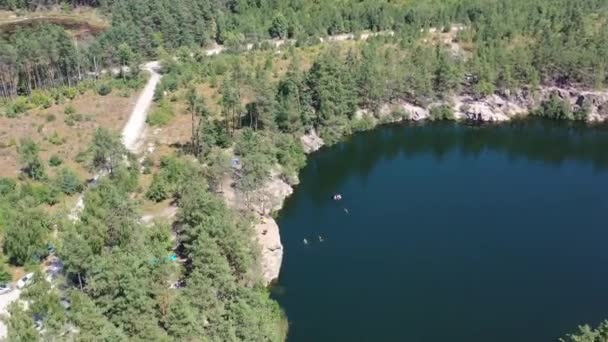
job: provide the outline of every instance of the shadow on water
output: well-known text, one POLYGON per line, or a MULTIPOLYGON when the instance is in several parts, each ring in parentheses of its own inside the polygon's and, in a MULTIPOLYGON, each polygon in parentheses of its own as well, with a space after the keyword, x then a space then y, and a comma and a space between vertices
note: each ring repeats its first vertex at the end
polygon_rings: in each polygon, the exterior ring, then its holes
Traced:
POLYGON ((339 189, 341 184, 353 176, 358 176, 364 180, 378 163, 384 160, 389 161, 401 156, 412 158, 418 155, 430 154, 439 161, 450 153, 457 152, 467 157, 477 157, 485 151, 501 152, 511 160, 525 159, 534 162, 540 162, 547 165, 559 166, 566 161, 571 160, 591 164, 596 171, 608 169, 608 127, 604 126, 593 127, 580 123, 550 121, 539 119, 526 119, 498 125, 487 124, 481 125, 468 125, 448 122, 412 123, 393 125, 358 134, 345 141, 320 152, 311 159, 307 176, 318 180, 317 192, 313 192, 313 198, 318 199, 327 196, 327 187, 339 189), (324 177, 316 177, 319 173, 324 173, 324 177), (332 166, 330 171, 323 169, 332 166))

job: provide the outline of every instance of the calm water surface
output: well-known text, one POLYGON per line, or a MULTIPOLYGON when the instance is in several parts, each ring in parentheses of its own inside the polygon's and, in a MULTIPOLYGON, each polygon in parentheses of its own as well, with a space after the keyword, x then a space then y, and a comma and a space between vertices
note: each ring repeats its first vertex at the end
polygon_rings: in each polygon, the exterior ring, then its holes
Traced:
POLYGON ((391 126, 356 135, 348 141, 314 154, 301 174, 301 183, 280 214, 279 222, 286 251, 281 277, 274 294, 286 311, 290 321, 289 342, 394 341, 457 342, 552 341, 584 322, 597 323, 608 316, 608 129, 529 121, 494 127, 472 127, 450 124, 429 124, 421 126, 391 126), (330 198, 336 192, 345 198, 339 203, 330 198))

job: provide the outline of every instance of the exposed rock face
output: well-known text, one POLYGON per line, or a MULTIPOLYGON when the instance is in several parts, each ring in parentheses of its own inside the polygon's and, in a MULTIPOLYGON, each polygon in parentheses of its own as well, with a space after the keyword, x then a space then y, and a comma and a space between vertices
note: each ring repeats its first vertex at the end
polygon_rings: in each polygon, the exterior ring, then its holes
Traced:
POLYGON ((280 177, 280 172, 274 169, 271 173, 271 178, 261 187, 257 190, 249 193, 244 193, 235 187, 232 177, 226 177, 222 184, 223 196, 228 205, 238 210, 249 211, 255 213, 256 221, 254 224, 255 238, 260 247, 261 257, 261 265, 264 284, 268 285, 279 277, 283 256, 283 247, 281 243, 279 228, 277 224, 270 214, 281 209, 286 198, 293 193, 292 187, 280 177))
POLYGON ((293 193, 293 188, 284 180, 280 177, 280 173, 276 171, 272 171, 270 180, 265 183, 264 186, 248 195, 250 202, 251 209, 261 215, 268 215, 281 209, 283 205, 284 200, 293 193))
MULTIPOLYGON (((570 106, 570 110, 574 112, 584 107, 588 110, 587 122, 599 122, 608 120, 608 92, 596 91, 588 91, 572 88, 544 87, 534 93, 524 90, 511 94, 499 95, 495 94, 479 99, 469 95, 462 95, 454 96, 447 102, 432 103, 430 106, 424 107, 402 100, 390 105, 383 105, 379 118, 383 118, 383 111, 389 112, 391 108, 398 108, 408 113, 410 120, 415 121, 430 119, 430 110, 433 106, 444 105, 451 106, 456 119, 489 122, 502 122, 510 120, 515 117, 528 115, 532 111, 539 108, 545 102, 556 96, 570 106)), ((359 109, 356 116, 372 115, 368 110, 359 109)))
POLYGON ((307 134, 306 134, 301 137, 301 141, 305 152, 306 153, 308 154, 318 150, 324 145, 324 141, 317 134, 315 130, 310 130, 312 131, 307 134))
POLYGON ((527 107, 517 102, 511 101, 497 95, 493 95, 481 100, 476 100, 469 96, 458 96, 453 98, 454 108, 454 113, 457 119, 465 119, 477 121, 492 122, 501 122, 510 120, 512 116, 521 115, 525 115, 529 110, 527 107))
POLYGON ((407 113, 409 114, 409 116, 410 120, 417 121, 428 119, 430 117, 430 113, 428 108, 424 108, 408 102, 403 101, 399 103, 400 107, 407 113))
POLYGON ((562 100, 570 104, 570 108, 573 112, 577 109, 585 107, 590 111, 587 120, 590 122, 599 122, 608 120, 608 92, 604 91, 589 91, 571 88, 548 87, 541 89, 541 96, 543 100, 547 100, 552 96, 557 96, 562 100))
POLYGON ((251 209, 261 216, 261 222, 254 225, 256 236, 261 249, 261 259, 263 278, 267 285, 277 279, 279 275, 283 257, 283 247, 281 242, 279 228, 277 224, 270 214, 281 209, 286 198, 293 193, 293 188, 280 177, 280 173, 275 170, 271 173, 271 179, 263 186, 249 195, 250 204, 251 209))
POLYGON ((263 279, 266 285, 278 279, 283 257, 283 247, 281 243, 279 228, 275 220, 270 217, 264 217, 261 223, 255 225, 254 227, 256 234, 257 240, 261 248, 261 263, 263 279))

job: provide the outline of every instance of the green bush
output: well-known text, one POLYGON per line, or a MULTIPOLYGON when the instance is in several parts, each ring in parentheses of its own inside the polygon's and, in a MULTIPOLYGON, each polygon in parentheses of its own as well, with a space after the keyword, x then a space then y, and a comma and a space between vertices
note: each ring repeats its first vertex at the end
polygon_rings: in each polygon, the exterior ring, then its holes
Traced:
POLYGON ((72 115, 76 113, 76 108, 71 105, 67 105, 64 110, 64 114, 68 115, 72 115))
POLYGON ((590 113, 590 109, 589 106, 584 105, 580 107, 575 111, 573 112, 573 116, 574 120, 581 121, 585 121, 587 120, 590 113))
POLYGON ((430 111, 430 119, 434 121, 437 120, 454 120, 454 113, 451 107, 447 105, 442 105, 440 106, 436 106, 431 108, 430 111))
POLYGON ((81 122, 86 120, 85 116, 83 114, 77 113, 79 114, 73 114, 72 117, 75 122, 81 122))
POLYGON ((296 172, 305 166, 306 162, 306 157, 302 145, 293 135, 287 134, 280 134, 276 142, 277 159, 279 163, 289 170, 289 171, 296 172))
POLYGON ((70 115, 65 117, 64 122, 67 126, 72 127, 75 125, 75 121, 73 117, 73 116, 70 115))
POLYGON ((8 103, 5 110, 5 115, 10 118, 15 118, 21 114, 26 112, 31 109, 31 105, 26 97, 21 96, 16 99, 8 103))
POLYGON ((375 122, 374 120, 371 116, 367 115, 359 119, 354 119, 351 125, 351 128, 353 132, 359 132, 369 130, 375 127, 375 122))
POLYGON ((0 177, 0 195, 3 196, 7 195, 13 192, 16 188, 16 184, 15 180, 6 177, 2 177, 1 179, 0 177))
POLYGON ((56 116, 53 114, 47 114, 46 117, 45 116, 47 122, 54 122, 56 120, 56 116))
POLYGON ((161 85, 159 89, 170 91, 176 91, 178 87, 179 83, 179 81, 176 74, 175 73, 171 73, 162 78, 161 85))
POLYGON ((45 108, 45 109, 50 107, 53 105, 54 101, 52 97, 39 90, 36 90, 32 92, 31 97, 31 102, 37 107, 45 108))
POLYGON ((54 132, 52 136, 48 138, 48 140, 51 144, 56 145, 62 145, 64 142, 65 144, 65 138, 61 137, 57 132, 54 132))
POLYGON ((55 185, 59 190, 65 194, 70 195, 81 192, 84 188, 83 183, 76 174, 76 173, 71 170, 67 168, 63 168, 58 174, 55 180, 55 185))
POLYGON ((7 268, 5 264, 2 264, 0 267, 0 284, 5 284, 11 281, 12 279, 11 274, 9 273, 7 268))
POLYGON ((99 95, 104 96, 109 95, 112 91, 112 87, 108 84, 102 84, 98 87, 97 91, 99 95))
POLYGON ((351 128, 350 123, 347 118, 343 117, 336 117, 333 118, 320 128, 319 133, 320 137, 324 140, 327 145, 330 146, 339 142, 342 138, 351 134, 352 132, 351 128))
POLYGON ((148 117, 148 123, 152 126, 163 126, 169 123, 175 115, 170 105, 165 101, 161 101, 158 106, 148 117))
POLYGON ((146 193, 146 197, 151 200, 156 202, 160 202, 170 197, 170 191, 169 186, 163 177, 158 175, 155 175, 152 183, 150 187, 146 193))
POLYGON ((574 119, 574 115, 570 109, 570 107, 565 101, 554 95, 552 95, 549 100, 542 103, 540 108, 532 113, 539 116, 555 120, 570 120, 574 119))
POLYGON ((30 197, 38 204, 43 204, 54 205, 59 202, 60 192, 58 188, 42 183, 28 183, 21 186, 21 192, 23 197, 30 197))
POLYGON ((73 100, 78 94, 78 89, 73 87, 65 87, 62 92, 62 95, 71 100, 73 100))
POLYGON ((152 172, 152 167, 154 166, 154 162, 152 158, 150 156, 146 156, 142 162, 143 172, 143 174, 151 174, 152 172))
POLYGON ((391 115, 392 117, 395 121, 408 120, 410 119, 410 113, 408 112, 404 109, 400 107, 399 107, 392 109, 391 115))
POLYGON ((92 89, 94 83, 91 82, 93 81, 88 80, 90 81, 84 81, 79 83, 77 87, 78 92, 82 95, 86 93, 87 89, 92 89))
POLYGON ((87 162, 88 158, 87 152, 86 151, 82 151, 76 154, 75 159, 74 159, 77 163, 81 164, 87 162))
POLYGON ((63 161, 60 157, 56 155, 52 155, 49 160, 49 165, 53 167, 56 167, 62 164, 63 162, 63 161))

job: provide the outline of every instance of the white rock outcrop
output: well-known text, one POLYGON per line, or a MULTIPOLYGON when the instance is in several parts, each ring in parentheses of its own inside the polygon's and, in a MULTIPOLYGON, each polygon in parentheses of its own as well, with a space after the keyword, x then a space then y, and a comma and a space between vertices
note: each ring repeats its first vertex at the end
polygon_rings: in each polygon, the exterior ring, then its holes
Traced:
POLYGON ((325 144, 322 138, 320 138, 317 134, 315 130, 311 130, 310 132, 304 135, 300 138, 305 152, 306 153, 308 154, 318 150, 325 144))
POLYGON ((279 277, 281 267, 283 258, 283 247, 281 243, 279 227, 274 219, 270 217, 263 217, 261 223, 256 224, 254 227, 257 239, 261 249, 261 263, 263 279, 266 285, 268 285, 279 277))

